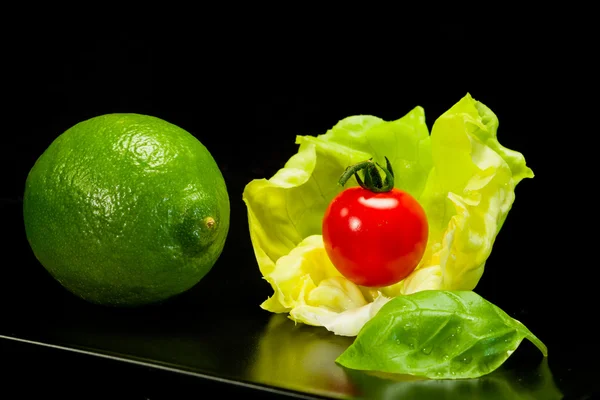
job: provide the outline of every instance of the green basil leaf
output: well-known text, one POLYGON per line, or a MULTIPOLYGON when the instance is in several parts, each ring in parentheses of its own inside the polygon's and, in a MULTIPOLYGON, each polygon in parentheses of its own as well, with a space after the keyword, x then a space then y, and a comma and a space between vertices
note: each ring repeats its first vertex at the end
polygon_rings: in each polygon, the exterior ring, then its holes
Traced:
POLYGON ((503 364, 526 337, 547 357, 547 348, 533 333, 520 322, 512 318, 499 308, 472 291, 451 291, 428 290, 397 297, 385 304, 377 314, 364 325, 353 344, 335 360, 345 368, 400 374, 407 374, 436 379, 452 379, 475 378, 488 374, 503 364))

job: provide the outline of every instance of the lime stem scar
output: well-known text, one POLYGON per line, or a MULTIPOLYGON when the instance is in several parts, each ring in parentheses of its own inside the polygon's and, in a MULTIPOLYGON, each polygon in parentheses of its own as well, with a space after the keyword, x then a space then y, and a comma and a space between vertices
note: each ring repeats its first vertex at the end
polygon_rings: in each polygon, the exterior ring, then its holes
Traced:
POLYGON ((206 219, 205 217, 205 222, 206 226, 208 229, 212 229, 215 226, 216 222, 213 217, 207 217, 206 219))

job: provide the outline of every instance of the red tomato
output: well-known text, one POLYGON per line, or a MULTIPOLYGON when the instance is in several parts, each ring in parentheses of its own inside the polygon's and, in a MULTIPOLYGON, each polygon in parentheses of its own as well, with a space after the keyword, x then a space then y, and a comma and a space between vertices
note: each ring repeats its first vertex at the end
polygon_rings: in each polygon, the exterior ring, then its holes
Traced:
POLYGON ((377 193, 361 187, 352 187, 341 192, 329 205, 323 218, 323 238, 326 251, 333 264, 341 274, 356 284, 371 287, 380 287, 394 284, 407 277, 416 267, 422 258, 426 247, 428 236, 428 224, 425 212, 419 203, 410 194, 395 188, 385 192, 377 193))

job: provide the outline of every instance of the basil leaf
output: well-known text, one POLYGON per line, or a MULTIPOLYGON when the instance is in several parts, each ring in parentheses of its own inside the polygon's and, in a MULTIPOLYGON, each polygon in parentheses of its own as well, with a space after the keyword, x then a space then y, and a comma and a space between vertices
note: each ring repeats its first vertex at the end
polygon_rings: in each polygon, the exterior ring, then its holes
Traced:
POLYGON ((353 344, 335 360, 345 368, 401 374, 407 374, 436 379, 451 379, 476 378, 487 374, 498 368, 516 349, 525 337, 529 340, 547 357, 547 347, 521 323, 511 317, 499 308, 472 291, 452 291, 426 290, 409 295, 397 297, 391 300, 362 328, 353 344))

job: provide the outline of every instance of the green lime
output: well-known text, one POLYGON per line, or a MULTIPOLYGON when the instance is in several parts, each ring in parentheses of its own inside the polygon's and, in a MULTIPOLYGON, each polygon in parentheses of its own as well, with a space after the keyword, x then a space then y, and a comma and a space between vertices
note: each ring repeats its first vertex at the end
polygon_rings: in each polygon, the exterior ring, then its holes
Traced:
POLYGON ((184 129, 156 117, 137 114, 108 114, 86 120, 75 125, 56 138, 35 163, 27 178, 23 206, 25 230, 31 248, 39 261, 60 284, 76 295, 93 303, 120 306, 133 306, 160 302, 188 290, 195 285, 210 271, 222 252, 229 229, 230 207, 228 192, 221 171, 207 148, 184 129))

